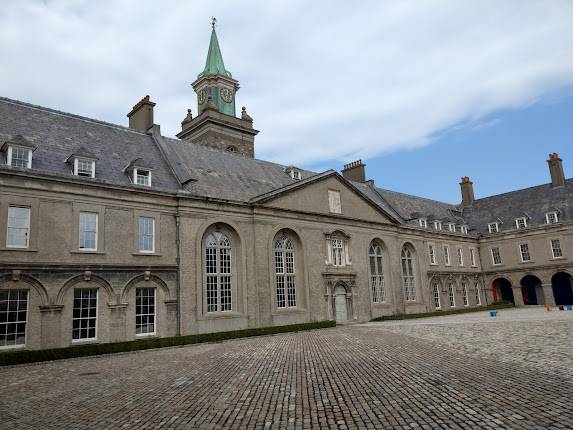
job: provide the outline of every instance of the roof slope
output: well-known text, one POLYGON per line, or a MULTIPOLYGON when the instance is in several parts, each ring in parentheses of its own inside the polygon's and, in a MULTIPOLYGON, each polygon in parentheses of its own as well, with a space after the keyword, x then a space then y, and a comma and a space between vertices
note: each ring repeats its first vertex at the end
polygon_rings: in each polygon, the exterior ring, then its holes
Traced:
POLYGON ((388 204, 392 206, 400 215, 400 216, 406 220, 423 217, 429 219, 435 219, 445 221, 459 222, 463 220, 458 215, 458 207, 454 205, 425 198, 401 193, 380 188, 376 188, 376 190, 388 204))
POLYGON ((552 188, 550 184, 545 184, 502 194, 475 200, 472 206, 463 210, 463 216, 470 227, 481 233, 488 233, 488 222, 501 222, 500 231, 515 230, 515 218, 526 216, 529 220, 528 225, 533 226, 546 224, 545 213, 553 211, 559 211, 559 221, 573 221, 573 179, 567 179, 564 186, 552 188))
POLYGON ((0 98, 0 142, 4 142, 13 136, 20 134, 38 147, 33 156, 32 166, 34 170, 71 177, 72 167, 66 160, 73 154, 87 149, 96 159, 96 179, 120 185, 131 185, 130 177, 123 171, 129 163, 138 158, 143 159, 152 169, 152 188, 176 192, 179 186, 161 152, 151 137, 145 133, 115 125, 4 98, 0 98))

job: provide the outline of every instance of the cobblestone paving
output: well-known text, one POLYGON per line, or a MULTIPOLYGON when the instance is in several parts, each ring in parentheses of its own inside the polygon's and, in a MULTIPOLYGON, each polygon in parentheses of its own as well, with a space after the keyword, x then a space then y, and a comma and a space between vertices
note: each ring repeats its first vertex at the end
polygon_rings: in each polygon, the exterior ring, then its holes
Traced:
POLYGON ((503 312, 499 320, 489 321, 485 313, 415 321, 374 323, 306 332, 109 356, 0 368, 0 429, 79 429, 290 428, 294 429, 337 428, 341 429, 414 428, 560 429, 573 428, 573 379, 571 375, 573 318, 520 310, 503 312))

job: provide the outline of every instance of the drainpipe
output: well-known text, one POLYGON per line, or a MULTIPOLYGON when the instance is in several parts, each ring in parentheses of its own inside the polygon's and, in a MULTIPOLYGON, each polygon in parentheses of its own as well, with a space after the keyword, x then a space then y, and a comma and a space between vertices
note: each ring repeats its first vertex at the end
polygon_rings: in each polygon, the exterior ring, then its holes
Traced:
POLYGON ((177 298, 176 319, 176 336, 181 336, 181 267, 180 258, 181 252, 180 229, 180 215, 178 210, 175 216, 176 226, 176 264, 177 268, 176 277, 176 294, 177 298))
POLYGON ((482 259, 481 246, 479 242, 479 238, 478 236, 477 250, 479 259, 480 267, 480 274, 482 286, 482 293, 484 298, 485 304, 485 306, 489 306, 487 292, 485 282, 485 277, 483 273, 484 269, 483 263, 482 259))

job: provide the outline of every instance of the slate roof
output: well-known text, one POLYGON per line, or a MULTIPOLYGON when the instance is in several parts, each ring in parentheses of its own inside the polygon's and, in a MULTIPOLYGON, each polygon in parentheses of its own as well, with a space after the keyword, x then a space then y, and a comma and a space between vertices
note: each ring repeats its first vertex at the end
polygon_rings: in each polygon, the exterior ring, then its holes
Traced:
POLYGON ((472 206, 463 210, 463 217, 471 228, 483 234, 488 234, 488 222, 500 222, 500 231, 508 231, 516 229, 515 219, 521 217, 528 217, 528 227, 535 227, 546 223, 545 213, 557 210, 560 222, 573 220, 573 179, 567 179, 564 186, 552 188, 550 184, 545 184, 502 194, 475 200, 472 206))
MULTIPOLYGON (((251 158, 161 136, 158 127, 154 127, 150 134, 125 127, 0 97, 0 145, 20 134, 37 148, 33 156, 32 171, 86 181, 144 188, 133 185, 124 170, 133 160, 142 159, 152 170, 152 189, 176 193, 182 191, 200 197, 247 203, 256 197, 296 183, 286 171, 287 166, 251 158), (72 155, 88 150, 97 159, 95 179, 72 176, 71 165, 65 161, 72 155)), ((516 217, 527 216, 531 226, 545 223, 545 213, 554 210, 559 212, 560 221, 573 220, 573 179, 569 179, 563 187, 553 189, 547 184, 476 200, 471 208, 464 209, 462 219, 459 206, 375 187, 370 183, 351 182, 353 186, 367 198, 393 217, 404 222, 423 217, 428 219, 467 225, 476 232, 487 233, 487 223, 500 219, 502 231, 514 229, 516 217)), ((309 181, 324 174, 301 170, 301 181, 309 181)), ((0 163, 0 171, 13 168, 0 163)))
MULTIPOLYGON (((147 134, 124 127, 4 98, 0 98, 0 142, 4 142, 15 135, 22 135, 38 147, 33 155, 32 166, 34 171, 72 177, 71 166, 66 160, 82 148, 88 148, 98 160, 96 164, 96 181, 124 185, 131 185, 130 177, 123 171, 129 163, 138 158, 144 158, 148 163, 153 164, 152 180, 153 188, 177 192, 179 185, 153 139, 147 134)), ((11 168, 1 164, 3 169, 11 168)), ((89 181, 94 179, 83 179, 89 181)))

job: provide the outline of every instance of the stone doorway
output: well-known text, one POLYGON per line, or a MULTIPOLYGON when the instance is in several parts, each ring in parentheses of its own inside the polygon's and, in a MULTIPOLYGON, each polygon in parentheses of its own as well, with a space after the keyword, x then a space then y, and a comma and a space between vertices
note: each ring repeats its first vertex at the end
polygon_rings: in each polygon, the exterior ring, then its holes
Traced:
POLYGON ((524 305, 534 305, 543 304, 543 299, 542 284, 540 279, 533 275, 527 275, 521 279, 521 290, 523 298, 524 305))
POLYGON ((334 297, 334 312, 335 318, 337 322, 343 322, 348 321, 348 303, 347 292, 346 287, 342 284, 338 284, 335 288, 334 297))
POLYGON ((552 287, 556 306, 563 305, 573 305, 573 292, 571 276, 567 273, 563 272, 559 272, 552 276, 552 287))
POLYGON ((503 301, 508 301, 512 303, 515 303, 512 286, 510 281, 505 278, 498 278, 494 280, 492 285, 493 289, 493 296, 494 302, 503 301))

